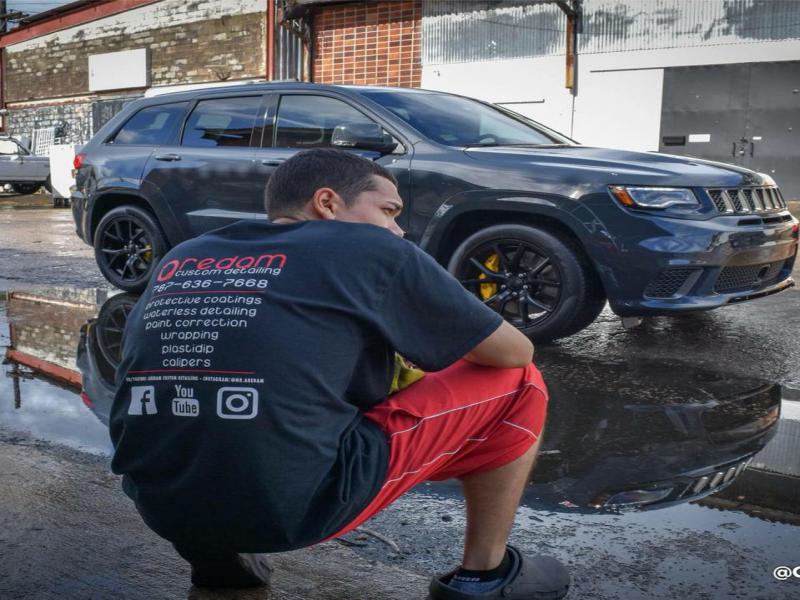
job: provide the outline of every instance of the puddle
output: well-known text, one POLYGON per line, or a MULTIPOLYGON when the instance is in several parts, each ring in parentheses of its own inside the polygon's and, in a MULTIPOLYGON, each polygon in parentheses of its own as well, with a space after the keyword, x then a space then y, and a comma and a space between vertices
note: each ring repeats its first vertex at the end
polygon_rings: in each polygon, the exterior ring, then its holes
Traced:
POLYGON ((80 324, 95 311, 91 306, 70 306, 65 299, 50 299, 61 304, 30 301, 26 294, 18 298, 0 299, 0 344, 6 358, 0 383, 0 426, 5 434, 22 435, 35 439, 65 445, 88 453, 109 455, 112 449, 107 428, 83 402, 80 395, 80 379, 75 362, 75 351, 78 345, 80 324))
MULTIPOLYGON (((697 358, 708 349, 687 347, 683 355, 669 347, 653 354, 597 355, 569 344, 538 349, 537 362, 549 381, 551 400, 545 443, 534 476, 525 493, 513 539, 526 551, 554 553, 581 573, 598 573, 578 583, 585 597, 609 598, 694 597, 785 597, 799 582, 784 582, 778 591, 771 573, 776 565, 800 565, 800 410, 796 366, 780 380, 764 378, 750 358, 746 369, 725 368, 697 358)), ((107 425, 122 331, 136 296, 121 294, 104 301, 102 292, 50 290, 44 299, 12 293, 6 301, 0 295, 0 341, 8 358, 0 384, 0 429, 98 454, 110 454, 107 425)), ((408 567, 429 573, 457 563, 463 503, 456 482, 424 484, 376 518, 369 527, 416 551, 394 556, 379 542, 356 546, 359 552, 382 561, 403 560, 408 567)), ((771 356, 765 353, 760 360, 775 366, 771 356)))

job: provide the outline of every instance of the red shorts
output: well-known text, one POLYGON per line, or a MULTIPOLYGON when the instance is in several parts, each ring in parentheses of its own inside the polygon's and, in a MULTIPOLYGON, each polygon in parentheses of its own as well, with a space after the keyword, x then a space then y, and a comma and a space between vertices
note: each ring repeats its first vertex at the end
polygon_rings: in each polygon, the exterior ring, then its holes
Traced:
POLYGON ((422 380, 391 396, 367 412, 365 416, 378 424, 389 440, 389 462, 385 483, 374 499, 351 523, 327 539, 339 537, 362 524, 422 481, 457 478, 498 468, 522 456, 538 439, 544 427, 548 397, 546 387, 540 373, 533 364, 523 368, 500 369, 480 366, 462 359, 444 370, 427 374, 422 380))

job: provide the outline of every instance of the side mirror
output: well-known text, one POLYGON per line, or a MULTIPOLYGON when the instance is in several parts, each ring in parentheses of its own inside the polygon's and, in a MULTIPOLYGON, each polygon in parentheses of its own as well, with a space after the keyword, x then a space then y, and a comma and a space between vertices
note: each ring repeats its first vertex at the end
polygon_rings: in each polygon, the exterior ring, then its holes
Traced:
POLYGON ((393 140, 392 136, 383 130, 381 126, 375 123, 350 123, 336 126, 332 134, 331 143, 334 147, 360 149, 376 151, 384 154, 388 154, 394 151, 398 144, 393 140))

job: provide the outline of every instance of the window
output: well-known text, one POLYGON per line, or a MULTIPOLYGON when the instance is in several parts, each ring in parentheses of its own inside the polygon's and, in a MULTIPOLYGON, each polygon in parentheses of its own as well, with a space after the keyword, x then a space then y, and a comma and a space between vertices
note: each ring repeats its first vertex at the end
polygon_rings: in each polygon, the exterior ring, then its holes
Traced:
POLYGON ((182 145, 190 147, 250 147, 254 124, 257 117, 262 100, 262 96, 246 96, 242 97, 211 99, 200 101, 191 114, 186 124, 183 135, 182 145))
POLYGON ((278 114, 276 147, 310 148, 331 146, 331 137, 336 126, 350 124, 374 124, 365 115, 340 100, 322 96, 300 95, 286 95, 281 98, 278 114))
POLYGON ((0 155, 17 155, 20 151, 20 147, 13 141, 9 139, 0 139, 0 155))
POLYGON ((457 146, 538 145, 573 144, 570 140, 520 115, 506 111, 463 97, 427 92, 369 90, 362 94, 380 104, 423 134, 444 145, 457 146))
POLYGON ((166 144, 170 142, 185 112, 187 106, 186 102, 158 105, 145 108, 135 113, 117 133, 110 143, 115 144, 142 145, 157 145, 166 144))

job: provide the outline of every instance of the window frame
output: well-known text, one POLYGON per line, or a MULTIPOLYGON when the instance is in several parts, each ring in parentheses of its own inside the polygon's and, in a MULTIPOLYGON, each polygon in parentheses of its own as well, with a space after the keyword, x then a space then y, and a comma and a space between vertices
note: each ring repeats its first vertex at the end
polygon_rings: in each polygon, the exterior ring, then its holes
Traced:
POLYGON ((198 96, 189 101, 190 105, 182 120, 179 129, 177 138, 173 140, 175 146, 182 148, 197 150, 217 150, 222 147, 216 146, 184 146, 182 143, 188 121, 200 102, 212 100, 222 100, 234 98, 253 97, 262 98, 254 116, 249 145, 245 146, 232 146, 227 149, 258 148, 257 144, 263 135, 263 130, 265 122, 265 112, 268 106, 269 97, 274 95, 272 92, 254 91, 243 93, 211 94, 198 96), (260 128, 260 135, 255 133, 260 128))
POLYGON ((103 145, 108 146, 131 147, 147 147, 173 145, 169 142, 174 142, 176 132, 180 131, 182 128, 188 113, 186 111, 193 102, 188 99, 182 100, 174 100, 167 102, 161 102, 149 104, 143 106, 128 116, 121 125, 113 130, 103 141, 103 145), (135 117, 142 111, 162 106, 175 105, 180 105, 183 104, 184 113, 179 119, 177 125, 165 143, 159 144, 148 143, 144 144, 115 144, 114 140, 121 130, 135 117))
MULTIPOLYGON (((282 90, 276 94, 277 98, 274 109, 272 135, 270 148, 278 150, 303 150, 296 147, 289 147, 277 146, 278 118, 280 111, 280 106, 285 96, 307 96, 324 97, 342 102, 352 109, 360 113, 368 119, 382 127, 387 132, 398 142, 398 147, 391 155, 402 155, 408 152, 408 142, 405 137, 397 132, 395 128, 388 125, 380 115, 360 105, 353 103, 351 98, 321 90, 282 90)), ((331 149, 337 146, 326 146, 331 149)))

